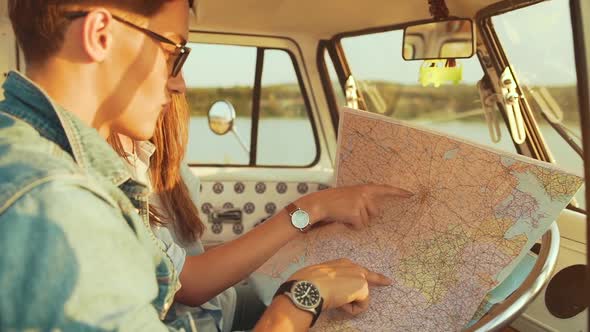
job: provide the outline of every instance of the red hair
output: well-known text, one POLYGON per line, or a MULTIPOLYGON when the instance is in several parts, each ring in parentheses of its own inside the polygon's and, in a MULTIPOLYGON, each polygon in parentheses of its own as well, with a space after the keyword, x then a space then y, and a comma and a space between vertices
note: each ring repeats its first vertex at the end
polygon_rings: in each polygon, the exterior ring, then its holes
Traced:
MULTIPOLYGON (((188 141, 188 128, 190 116, 188 104, 184 95, 174 94, 169 110, 163 112, 158 120, 154 134, 150 141, 155 145, 156 149, 150 160, 150 179, 153 191, 158 195, 162 204, 161 209, 157 209, 154 205, 150 205, 150 215, 149 220, 151 225, 172 226, 177 236, 183 243, 188 244, 195 241, 203 235, 204 226, 199 216, 198 208, 192 200, 189 190, 181 176, 180 168, 183 162, 188 141)), ((126 154, 117 133, 109 136, 108 141, 119 155, 126 159, 126 154)))

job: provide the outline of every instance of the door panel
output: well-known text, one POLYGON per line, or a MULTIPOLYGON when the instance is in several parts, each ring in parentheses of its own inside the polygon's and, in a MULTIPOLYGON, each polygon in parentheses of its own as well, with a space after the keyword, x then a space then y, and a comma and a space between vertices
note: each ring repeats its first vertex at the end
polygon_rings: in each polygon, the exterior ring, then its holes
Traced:
POLYGON ((190 34, 191 46, 199 51, 186 62, 184 73, 188 88, 187 93, 192 116, 186 160, 192 165, 192 170, 201 180, 200 212, 206 229, 203 239, 204 245, 213 245, 229 241, 250 230, 302 195, 319 190, 332 182, 334 157, 330 154, 335 141, 329 110, 319 108, 316 98, 321 97, 311 87, 310 77, 300 47, 292 39, 248 36, 199 32, 190 34), (207 113, 212 103, 218 100, 227 100, 233 104, 237 116, 233 132, 221 137, 209 131, 207 113))
POLYGON ((199 207, 206 230, 203 236, 203 244, 208 245, 219 244, 233 239, 255 227, 277 213, 288 204, 303 195, 327 188, 325 184, 314 182, 252 181, 203 181, 201 187, 201 203, 199 207), (226 219, 218 213, 223 211, 227 214, 226 219), (241 218, 236 217, 235 211, 240 211, 241 218))
MULTIPOLYGON (((582 291, 583 278, 570 277, 568 283, 559 285, 559 278, 554 277, 559 273, 572 266, 586 264, 585 215, 567 210, 564 210, 560 216, 558 222, 561 238, 560 250, 556 267, 548 286, 549 288, 556 287, 557 292, 568 293, 566 288, 573 287, 569 290, 577 290, 582 291)), ((523 315, 511 325, 519 331, 587 331, 587 321, 588 309, 570 318, 560 318, 556 317, 549 311, 546 300, 547 286, 529 306, 523 315)))

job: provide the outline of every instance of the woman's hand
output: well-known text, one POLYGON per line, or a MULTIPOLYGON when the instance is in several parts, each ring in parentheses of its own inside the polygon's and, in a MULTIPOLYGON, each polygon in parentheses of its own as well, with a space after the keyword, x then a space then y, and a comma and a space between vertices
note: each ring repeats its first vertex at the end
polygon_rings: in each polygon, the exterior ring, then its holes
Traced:
POLYGON ((312 224, 321 221, 346 223, 354 228, 360 228, 368 224, 370 220, 380 214, 380 209, 383 203, 389 200, 404 199, 410 198, 414 194, 403 189, 398 188, 386 185, 374 185, 363 185, 351 186, 328 189, 310 194, 298 199, 295 203, 296 205, 310 214, 312 224))

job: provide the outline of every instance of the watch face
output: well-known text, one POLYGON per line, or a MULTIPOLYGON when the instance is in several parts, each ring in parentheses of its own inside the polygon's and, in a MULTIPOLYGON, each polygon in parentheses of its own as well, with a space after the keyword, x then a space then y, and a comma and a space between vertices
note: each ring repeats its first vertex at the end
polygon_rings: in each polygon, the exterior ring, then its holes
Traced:
POLYGON ((302 210, 297 210, 292 214, 291 219, 293 225, 297 228, 302 229, 309 225, 309 217, 308 213, 302 210))
POLYGON ((291 293, 298 305, 304 308, 310 309, 314 309, 319 305, 321 298, 318 288, 313 284, 309 282, 305 281, 299 281, 292 286, 291 293))

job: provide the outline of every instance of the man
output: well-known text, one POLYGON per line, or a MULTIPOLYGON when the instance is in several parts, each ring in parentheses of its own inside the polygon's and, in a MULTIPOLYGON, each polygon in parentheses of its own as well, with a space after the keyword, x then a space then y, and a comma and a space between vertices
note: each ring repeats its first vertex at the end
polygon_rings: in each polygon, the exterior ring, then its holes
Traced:
MULTIPOLYGON (((167 329, 160 321, 166 314, 180 285, 172 263, 140 214, 145 215, 147 190, 144 186, 132 180, 123 162, 104 140, 114 131, 139 141, 152 137, 158 116, 167 106, 189 49, 149 29, 150 19, 167 1, 117 0, 8 0, 9 13, 17 39, 24 53, 27 67, 26 77, 11 71, 4 85, 5 99, 0 105, 0 287, 0 330, 51 329, 69 330, 108 329, 155 331, 167 329)), ((365 310, 368 303, 368 283, 387 284, 386 278, 346 261, 336 261, 304 269, 293 275, 294 279, 311 281, 320 288, 324 309, 342 307, 353 314, 365 310)), ((314 316, 296 307, 286 296, 278 296, 256 328, 306 330, 314 316)), ((189 322, 180 328, 191 328, 189 322)))
POLYGON ((166 87, 168 76, 166 53, 159 42, 140 29, 148 26, 149 17, 159 10, 165 1, 118 0, 106 1, 62 1, 17 0, 7 2, 14 31, 25 57, 28 79, 15 72, 10 73, 4 85, 6 100, 0 104, 0 281, 3 289, 0 299, 0 330, 30 328, 76 330, 90 327, 133 329, 161 326, 157 313, 169 306, 178 285, 172 272, 172 264, 162 255, 157 243, 146 230, 136 212, 141 206, 133 206, 124 192, 139 199, 144 188, 130 180, 124 165, 103 139, 114 129, 144 140, 151 137, 156 120, 169 98, 166 87), (154 270, 157 276, 167 282, 155 283, 154 270))

